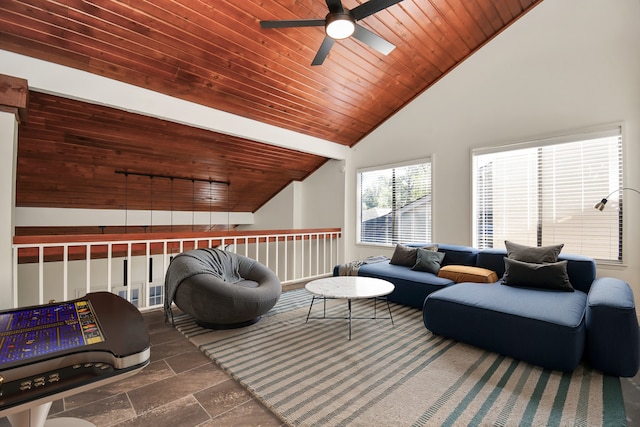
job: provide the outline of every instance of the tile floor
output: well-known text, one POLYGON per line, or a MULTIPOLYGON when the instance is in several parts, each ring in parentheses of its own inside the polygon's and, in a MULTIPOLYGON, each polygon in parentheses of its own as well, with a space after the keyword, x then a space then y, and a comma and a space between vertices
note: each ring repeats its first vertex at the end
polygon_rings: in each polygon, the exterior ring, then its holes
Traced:
MULTIPOLYGON (((107 386, 54 402, 50 412, 51 416, 75 417, 87 420, 99 427, 114 426, 120 427, 147 426, 159 427, 282 426, 281 421, 227 374, 198 350, 171 325, 165 324, 161 310, 144 314, 151 338, 151 363, 141 373, 107 386)), ((623 392, 629 426, 640 426, 640 374, 633 378, 622 378, 623 392)), ((11 426, 6 418, 0 418, 0 427, 11 426)))

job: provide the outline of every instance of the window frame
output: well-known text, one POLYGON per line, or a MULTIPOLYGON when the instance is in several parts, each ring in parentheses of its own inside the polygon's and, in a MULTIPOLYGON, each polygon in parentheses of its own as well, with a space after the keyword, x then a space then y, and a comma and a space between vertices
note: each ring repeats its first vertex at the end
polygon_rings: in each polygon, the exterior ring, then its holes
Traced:
MULTIPOLYGON (((542 148, 567 143, 574 143, 609 137, 618 137, 620 146, 620 158, 618 164, 619 169, 616 178, 619 188, 623 188, 625 184, 626 164, 628 160, 626 155, 625 142, 625 131, 623 123, 613 123, 577 130, 559 135, 539 138, 525 141, 494 146, 475 148, 471 149, 471 201, 472 241, 475 246, 479 246, 479 213, 477 203, 478 169, 476 165, 476 156, 501 153, 525 149, 542 148)), ((620 191, 613 195, 619 196, 618 229, 618 258, 594 258, 600 263, 616 265, 621 265, 624 261, 624 244, 627 239, 626 215, 623 207, 624 191, 620 191)), ((593 202, 592 207, 603 197, 607 196, 610 191, 606 191, 593 202)), ((609 184, 614 179, 613 175, 609 175, 609 184)), ((616 193, 616 190, 610 187, 611 192, 616 193)), ((580 253, 575 251, 571 253, 580 253)))
POLYGON ((362 201, 361 174, 369 172, 373 172, 418 165, 429 164, 429 181, 427 184, 428 189, 430 189, 431 199, 426 215, 430 220, 428 226, 428 234, 433 236, 433 166, 433 156, 428 156, 415 159, 379 165, 356 168, 356 220, 356 245, 383 247, 395 247, 396 243, 394 242, 383 243, 362 241, 362 201))

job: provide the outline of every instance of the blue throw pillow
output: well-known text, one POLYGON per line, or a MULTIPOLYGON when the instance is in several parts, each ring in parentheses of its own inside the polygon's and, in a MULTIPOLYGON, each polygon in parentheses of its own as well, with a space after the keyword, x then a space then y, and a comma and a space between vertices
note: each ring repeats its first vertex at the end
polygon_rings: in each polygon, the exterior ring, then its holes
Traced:
POLYGON ((422 249, 418 249, 416 253, 416 262, 412 269, 412 270, 429 272, 437 275, 441 267, 441 264, 445 256, 445 254, 441 252, 434 251, 422 249))
POLYGON ((567 260, 554 263, 544 263, 546 264, 531 263, 505 258, 505 271, 502 284, 517 287, 524 287, 551 290, 573 292, 574 289, 569 280, 567 270, 567 260))

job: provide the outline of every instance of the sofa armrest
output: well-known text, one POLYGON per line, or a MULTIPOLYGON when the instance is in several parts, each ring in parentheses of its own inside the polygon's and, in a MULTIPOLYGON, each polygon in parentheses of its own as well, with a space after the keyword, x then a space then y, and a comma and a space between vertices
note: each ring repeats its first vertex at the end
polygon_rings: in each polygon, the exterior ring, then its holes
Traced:
POLYGON ((614 278, 607 277, 597 279, 593 282, 588 297, 586 311, 587 343, 587 358, 593 367, 609 375, 631 377, 637 373, 640 362, 640 334, 633 293, 626 281, 614 278))

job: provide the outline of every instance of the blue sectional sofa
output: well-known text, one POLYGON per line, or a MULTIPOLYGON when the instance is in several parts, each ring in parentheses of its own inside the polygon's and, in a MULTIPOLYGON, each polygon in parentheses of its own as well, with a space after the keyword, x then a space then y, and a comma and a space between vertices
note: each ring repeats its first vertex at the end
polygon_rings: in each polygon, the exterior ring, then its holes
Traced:
MULTIPOLYGON (((557 257, 558 264, 566 264, 566 274, 572 290, 568 292, 524 286, 508 286, 504 284, 506 261, 513 268, 506 249, 477 249, 459 245, 437 244, 437 251, 441 257, 439 274, 425 271, 417 271, 408 266, 387 261, 362 264, 350 274, 388 280, 396 286, 394 292, 388 296, 390 301, 422 309, 424 325, 434 333, 550 369, 571 372, 584 358, 593 367, 609 375, 630 377, 637 373, 640 362, 640 334, 633 295, 627 282, 613 278, 596 278, 596 265, 593 259, 579 255, 561 254, 557 257), (442 271, 466 266, 484 272, 496 272, 491 276, 480 276, 483 283, 467 281, 469 275, 463 275, 453 279, 442 271)), ((429 246, 432 244, 407 244, 415 248, 429 246)), ((341 274, 337 265, 333 275, 341 274)))

